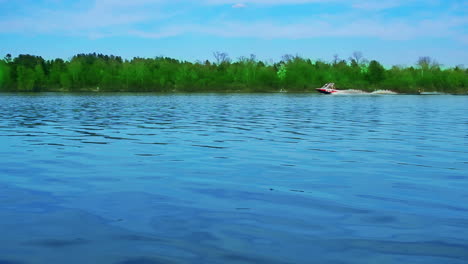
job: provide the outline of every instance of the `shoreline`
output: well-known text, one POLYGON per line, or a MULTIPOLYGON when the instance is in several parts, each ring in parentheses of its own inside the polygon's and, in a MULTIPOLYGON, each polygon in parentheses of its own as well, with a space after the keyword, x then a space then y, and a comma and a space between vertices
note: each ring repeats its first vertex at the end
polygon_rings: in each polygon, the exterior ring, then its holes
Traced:
POLYGON ((337 89, 358 89, 364 92, 372 92, 376 90, 389 90, 399 93, 416 94, 421 91, 434 91, 453 94, 468 94, 468 70, 462 67, 442 68, 436 65, 428 68, 424 63, 413 66, 395 66, 387 69, 377 61, 373 60, 367 63, 357 63, 354 59, 330 62, 305 58, 297 56, 275 62, 263 62, 254 58, 211 62, 207 61, 193 63, 165 57, 123 59, 119 56, 91 53, 89 54, 78 54, 67 60, 60 59, 46 60, 39 56, 25 54, 0 60, 0 91, 10 92, 148 92, 171 93, 175 92, 198 93, 212 92, 223 93, 248 93, 311 92, 327 83, 338 83, 337 89))
POLYGON ((63 94, 158 94, 165 95, 188 94, 307 94, 325 96, 348 96, 371 95, 377 96, 380 95, 409 95, 432 96, 455 95, 461 96, 468 95, 468 92, 464 93, 443 93, 439 92, 429 93, 403 93, 391 92, 393 93, 367 92, 363 91, 358 93, 354 92, 347 93, 346 90, 339 90, 345 92, 336 94, 326 95, 313 91, 199 91, 195 92, 179 91, 110 91, 60 91, 0 91, 0 95, 3 94, 46 94, 50 93, 63 94))

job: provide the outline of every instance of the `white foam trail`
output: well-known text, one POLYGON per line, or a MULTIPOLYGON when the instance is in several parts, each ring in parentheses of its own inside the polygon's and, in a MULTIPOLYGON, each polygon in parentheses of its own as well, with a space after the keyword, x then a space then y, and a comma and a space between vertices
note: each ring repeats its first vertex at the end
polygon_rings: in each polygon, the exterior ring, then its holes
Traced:
POLYGON ((357 95, 368 94, 370 93, 360 90, 351 89, 349 90, 340 90, 335 93, 332 94, 339 95, 357 95))
POLYGON ((376 95, 393 95, 398 93, 388 90, 377 90, 372 92, 368 92, 360 90, 352 89, 348 89, 350 90, 340 90, 335 93, 332 94, 335 95, 376 95))
POLYGON ((390 90, 377 90, 371 93, 374 94, 388 94, 392 95, 393 94, 397 94, 397 93, 390 90))

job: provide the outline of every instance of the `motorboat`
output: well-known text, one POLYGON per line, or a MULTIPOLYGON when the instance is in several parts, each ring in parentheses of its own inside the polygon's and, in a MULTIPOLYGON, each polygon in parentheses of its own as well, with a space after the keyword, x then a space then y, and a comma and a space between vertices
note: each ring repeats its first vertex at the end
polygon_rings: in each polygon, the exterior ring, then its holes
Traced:
POLYGON ((328 83, 323 86, 324 87, 318 88, 316 88, 317 91, 324 94, 332 94, 337 92, 340 91, 336 89, 334 83, 328 83))

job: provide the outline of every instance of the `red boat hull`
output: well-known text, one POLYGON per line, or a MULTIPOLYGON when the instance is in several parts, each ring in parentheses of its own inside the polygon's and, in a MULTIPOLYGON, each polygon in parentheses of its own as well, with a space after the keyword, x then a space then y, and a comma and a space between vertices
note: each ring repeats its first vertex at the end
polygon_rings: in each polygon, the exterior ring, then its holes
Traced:
POLYGON ((331 89, 321 88, 317 88, 316 90, 321 93, 326 94, 332 94, 337 92, 339 90, 331 89))

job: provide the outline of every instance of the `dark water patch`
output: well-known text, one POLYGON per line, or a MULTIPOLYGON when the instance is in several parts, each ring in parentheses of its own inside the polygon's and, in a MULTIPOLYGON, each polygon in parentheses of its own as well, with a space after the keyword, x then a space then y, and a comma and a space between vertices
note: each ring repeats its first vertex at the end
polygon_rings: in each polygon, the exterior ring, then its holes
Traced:
POLYGON ((321 149, 313 148, 309 148, 308 150, 323 152, 329 152, 334 153, 338 151, 332 150, 321 149))
MULTIPOLYGON (((91 124, 87 125, 82 125, 86 128, 83 129, 94 131, 101 131, 105 130, 104 128, 96 127, 95 124, 91 124)), ((76 130, 77 132, 79 131, 77 130, 76 130)))
POLYGON ((92 144, 105 145, 109 144, 109 142, 105 142, 91 141, 80 141, 83 143, 88 144, 92 144))
POLYGON ((418 164, 414 164, 403 162, 398 162, 395 164, 410 166, 424 167, 428 168, 432 168, 434 166, 426 165, 418 164))
POLYGON ((298 140, 296 141, 292 141, 290 142, 299 143, 297 142, 303 140, 303 138, 293 137, 282 137, 285 139, 298 140))
POLYGON ((128 133, 125 135, 134 136, 155 136, 158 134, 152 133, 128 133))
POLYGON ((26 140, 22 140, 25 142, 42 142, 42 139, 24 139, 26 140))
MULTIPOLYGON (((448 176, 444 177, 447 179, 456 180, 463 180, 468 179, 468 176, 450 175, 452 176, 448 176)), ((458 170, 456 169, 451 169, 454 170, 458 170)))
POLYGON ((58 183, 63 184, 71 182, 67 180, 62 178, 58 178, 48 177, 49 178, 45 178, 43 181, 51 183, 58 183))
POLYGON ((226 149, 226 147, 215 146, 209 145, 192 145, 192 146, 205 148, 220 149, 226 149))
POLYGON ((245 140, 241 139, 226 139, 223 141, 228 142, 245 142, 245 140))
POLYGON ((36 144, 31 144, 34 145, 40 145, 38 146, 42 145, 55 146, 66 146, 66 145, 58 143, 40 143, 36 144))
POLYGON ((222 256, 222 259, 224 263, 243 264, 284 264, 288 263, 292 264, 292 262, 285 262, 277 260, 273 258, 264 258, 252 256, 243 255, 239 254, 227 254, 222 256))
POLYGON ((450 150, 444 150, 444 151, 453 153, 457 153, 468 154, 468 151, 464 151, 450 150))
POLYGON ((115 263, 116 264, 174 264, 178 262, 174 262, 167 259, 162 258, 150 257, 138 257, 134 258, 129 258, 125 260, 115 263))
POLYGON ((106 139, 117 140, 124 140, 137 141, 138 139, 131 138, 119 137, 111 136, 103 135, 102 137, 106 139))
POLYGON ((383 141, 404 141, 404 139, 398 139, 386 138, 370 137, 369 138, 370 140, 383 141))
POLYGON ((351 151, 360 152, 361 152, 376 153, 377 151, 370 150, 360 149, 351 149, 351 151))
POLYGON ((37 167, 31 164, 26 164, 14 162, 4 162, 0 161, 0 174, 8 175, 12 175, 16 177, 27 177, 32 175, 36 175, 37 176, 45 174, 47 171, 47 169, 37 167))
POLYGON ((61 139, 72 141, 81 141, 83 140, 82 137, 72 137, 66 136, 68 137, 64 137, 61 139))
POLYGON ((186 238, 189 241, 197 241, 201 242, 208 241, 218 241, 219 239, 211 233, 207 232, 196 231, 194 232, 190 232, 186 238))
POLYGON ((95 137, 99 137, 103 136, 103 135, 99 133, 91 132, 83 130, 68 130, 74 132, 88 136, 95 137))
POLYGON ((112 237, 115 239, 128 241, 141 242, 163 242, 164 240, 159 238, 143 235, 130 234, 126 234, 124 235, 119 235, 112 237))
POLYGON ((429 190, 429 188, 424 186, 425 185, 416 185, 418 184, 403 183, 397 182, 392 184, 392 188, 402 189, 415 190, 421 191, 425 191, 429 190))
POLYGON ((230 128, 243 131, 250 131, 253 129, 243 127, 234 126, 230 127, 230 128))
POLYGON ((359 197, 376 200, 391 202, 396 203, 400 203, 408 205, 417 205, 415 206, 426 208, 424 207, 435 208, 451 210, 455 211, 468 212, 468 209, 466 208, 456 206, 440 204, 432 202, 425 201, 411 200, 398 199, 398 198, 383 197, 370 195, 356 195, 359 197))
POLYGON ((383 215, 375 215, 377 216, 372 216, 364 217, 363 220, 364 221, 375 224, 388 224, 397 222, 398 220, 397 218, 393 216, 383 215))
POLYGON ((428 256, 452 259, 468 260, 468 244, 457 244, 438 241, 408 242, 388 241, 364 239, 350 239, 346 240, 329 240, 327 244, 338 249, 348 250, 355 249, 365 250, 370 252, 397 255, 428 256))
MULTIPOLYGON (((306 133, 302 133, 297 131, 285 130, 281 131, 280 132, 288 133, 296 135, 304 136, 308 136, 307 135, 306 133)), ((300 138, 298 139, 303 139, 301 138, 300 138)))
POLYGON ((104 176, 92 176, 87 179, 91 181, 104 182, 120 182, 122 179, 114 177, 104 176))
POLYGON ((141 142, 137 144, 150 145, 168 145, 171 143, 159 142, 153 142, 149 143, 141 142))
POLYGON ((14 260, 0 259, 0 264, 26 264, 26 262, 18 261, 14 260))
MULTIPOLYGON (((234 201, 258 201, 270 204, 293 204, 298 207, 306 207, 340 213, 350 213, 365 214, 371 212, 368 210, 355 208, 337 204, 331 201, 321 200, 312 198, 305 195, 289 195, 283 192, 273 192, 269 191, 254 193, 256 192, 241 191, 218 189, 197 189, 193 188, 190 190, 206 195, 212 196, 218 199, 222 199, 234 201)), ((305 190, 292 190, 289 192, 296 192, 305 193, 305 190)))
POLYGON ((136 179, 143 180, 160 180, 166 178, 162 176, 138 176, 140 177, 136 177, 136 179))
MULTIPOLYGON (((29 133, 27 134, 9 134, 3 135, 1 136, 12 137, 37 137, 41 135, 29 134, 29 133)), ((19 132, 17 133, 21 133, 23 132, 19 132)))
POLYGON ((92 242, 81 238, 69 239, 55 239, 51 238, 49 239, 45 239, 33 240, 22 243, 25 245, 52 248, 62 248, 67 247, 78 246, 91 243, 92 242))

